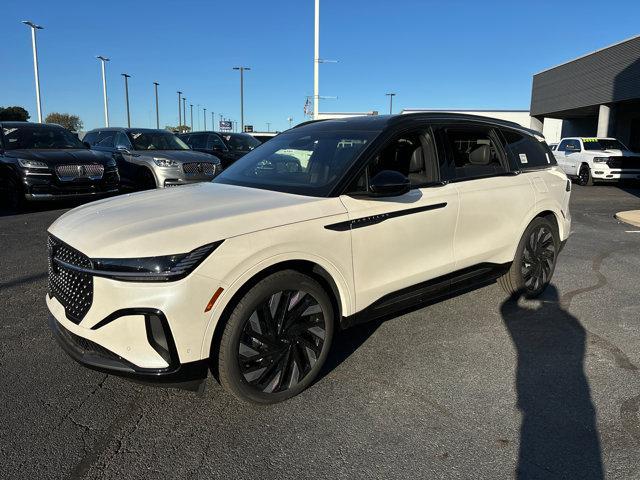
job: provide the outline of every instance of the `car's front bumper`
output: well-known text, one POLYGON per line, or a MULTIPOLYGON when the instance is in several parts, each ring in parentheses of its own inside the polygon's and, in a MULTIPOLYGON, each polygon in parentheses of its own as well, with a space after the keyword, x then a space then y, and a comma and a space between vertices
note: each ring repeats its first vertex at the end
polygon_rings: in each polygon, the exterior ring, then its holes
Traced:
POLYGON ((592 170, 592 178, 596 180, 603 181, 638 180, 640 180, 640 169, 618 169, 605 167, 601 167, 595 164, 592 170))
POLYGON ((131 378, 139 381, 177 385, 182 384, 187 384, 200 381, 207 377, 209 365, 208 360, 200 360, 182 364, 178 363, 177 357, 173 359, 167 367, 159 368, 140 368, 116 353, 85 337, 77 334, 64 327, 51 313, 48 322, 55 339, 69 356, 81 364, 92 369, 106 373, 131 378))
POLYGON ((43 201, 60 200, 76 198, 95 197, 105 196, 118 193, 120 178, 117 169, 107 169, 100 180, 80 179, 69 181, 62 181, 53 173, 44 173, 24 172, 22 178, 22 187, 25 199, 31 201, 43 201))

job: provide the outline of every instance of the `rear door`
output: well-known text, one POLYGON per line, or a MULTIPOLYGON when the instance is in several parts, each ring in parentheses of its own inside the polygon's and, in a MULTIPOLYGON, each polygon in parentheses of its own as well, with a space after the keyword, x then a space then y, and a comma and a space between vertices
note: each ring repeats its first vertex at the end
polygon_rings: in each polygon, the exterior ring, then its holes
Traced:
POLYGON ((454 245, 455 266, 458 270, 486 263, 495 264, 502 264, 510 261, 514 243, 517 239, 523 218, 528 212, 535 201, 533 189, 528 179, 518 174, 510 164, 508 156, 499 133, 493 127, 480 124, 462 124, 444 125, 438 131, 441 148, 448 161, 447 179, 456 186, 460 199, 460 206, 453 245, 454 245))
POLYGON ((414 286, 449 273, 454 266, 453 238, 458 210, 458 193, 455 185, 441 184, 438 158, 431 129, 427 125, 398 133, 382 146, 370 159, 366 169, 352 186, 349 193, 340 197, 349 214, 352 239, 352 250, 357 310, 365 308, 389 294, 405 289, 412 290, 403 294, 409 296, 417 294, 414 286), (393 197, 373 197, 368 194, 368 186, 371 179, 382 170, 396 170, 411 180, 411 190, 407 193, 393 197))

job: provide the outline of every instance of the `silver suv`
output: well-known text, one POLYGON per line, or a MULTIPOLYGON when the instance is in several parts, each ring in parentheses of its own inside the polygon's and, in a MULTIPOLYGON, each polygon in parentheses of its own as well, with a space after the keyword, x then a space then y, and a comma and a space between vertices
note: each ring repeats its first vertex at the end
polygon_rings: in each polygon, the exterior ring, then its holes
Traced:
POLYGON ((120 173, 122 187, 135 190, 144 189, 161 188, 211 180, 222 170, 220 160, 214 156, 194 151, 174 134, 166 130, 133 128, 102 128, 87 132, 83 139, 84 143, 92 149, 110 153, 116 161, 120 173))

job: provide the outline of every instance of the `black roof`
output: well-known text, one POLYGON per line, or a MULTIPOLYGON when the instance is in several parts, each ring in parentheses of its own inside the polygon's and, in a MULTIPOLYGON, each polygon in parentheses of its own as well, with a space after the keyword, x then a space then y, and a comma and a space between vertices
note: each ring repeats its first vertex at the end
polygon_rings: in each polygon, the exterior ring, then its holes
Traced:
POLYGON ((373 115, 343 118, 339 119, 316 120, 305 122, 292 128, 316 128, 323 129, 343 128, 357 130, 382 130, 389 127, 401 126, 405 124, 413 123, 416 119, 435 122, 436 121, 466 121, 478 123, 482 123, 515 129, 525 132, 532 135, 541 135, 540 132, 524 127, 517 123, 494 118, 476 115, 446 112, 417 112, 413 113, 392 115, 373 115))
POLYGON ((179 136, 183 135, 196 134, 203 134, 203 133, 207 134, 228 135, 247 135, 252 136, 248 133, 244 132, 225 132, 209 130, 200 130, 202 131, 198 131, 186 132, 178 134, 179 136))
POLYGON ((44 127, 65 128, 60 125, 51 123, 41 123, 21 121, 0 121, 0 125, 4 127, 20 127, 27 126, 39 128, 44 127))
POLYGON ((95 131, 118 131, 129 132, 133 131, 138 132, 165 132, 174 133, 170 131, 165 129, 146 128, 126 127, 98 127, 87 132, 87 133, 95 131))

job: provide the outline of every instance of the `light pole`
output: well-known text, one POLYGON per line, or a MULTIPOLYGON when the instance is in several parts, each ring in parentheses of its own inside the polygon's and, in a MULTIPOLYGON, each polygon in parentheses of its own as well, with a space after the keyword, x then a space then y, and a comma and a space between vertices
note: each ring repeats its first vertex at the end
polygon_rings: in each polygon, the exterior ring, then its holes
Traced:
POLYGON ((129 128, 131 127, 130 116, 129 94, 128 87, 128 80, 131 76, 130 75, 126 73, 125 73, 120 74, 124 77, 125 87, 126 108, 127 116, 127 124, 129 128))
POLYGON ((215 131, 215 112, 212 111, 211 114, 212 130, 215 131))
POLYGON ((293 117, 289 116, 291 117, 288 117, 289 127, 290 128, 292 127, 293 117))
POLYGON ((184 126, 186 127, 186 97, 183 97, 183 123, 185 124, 184 126))
POLYGON ((107 89, 106 78, 105 65, 110 59, 106 57, 102 56, 95 57, 101 61, 102 80, 103 86, 104 116, 105 114, 105 126, 109 128, 109 119, 108 104, 107 89))
POLYGON ((158 87, 159 83, 157 82, 153 82, 154 86, 155 94, 156 116, 156 128, 159 129, 159 112, 158 93, 158 87))
POLYGON ((391 116, 393 109, 393 97, 396 96, 396 93, 386 93, 385 95, 389 97, 390 101, 389 115, 390 114, 391 116))
POLYGON ((39 77, 38 55, 37 51, 36 30, 43 29, 43 27, 34 23, 26 20, 21 22, 30 27, 32 36, 32 47, 33 53, 34 71, 36 91, 36 98, 38 118, 38 122, 43 123, 42 114, 39 77))
POLYGON ((313 119, 317 119, 319 107, 319 65, 320 61, 319 52, 319 40, 320 18, 320 0, 315 0, 314 43, 314 90, 313 113, 313 119))
POLYGON ((270 127, 271 123, 270 122, 266 122, 267 126, 267 132, 270 132, 270 127))
POLYGON ((177 91, 178 97, 178 110, 179 118, 178 125, 178 129, 179 131, 182 124, 181 101, 181 97, 182 93, 181 91, 177 91))
POLYGON ((241 124, 241 131, 244 131, 244 79, 243 81, 244 75, 244 71, 252 70, 250 69, 252 68, 243 66, 233 67, 234 70, 238 70, 240 73, 240 102, 241 124))
POLYGON ((190 104, 190 126, 192 133, 193 131, 193 104, 190 104))
POLYGON ((207 129, 206 121, 207 121, 206 113, 207 109, 203 107, 203 111, 204 127, 204 131, 208 130, 207 129))

